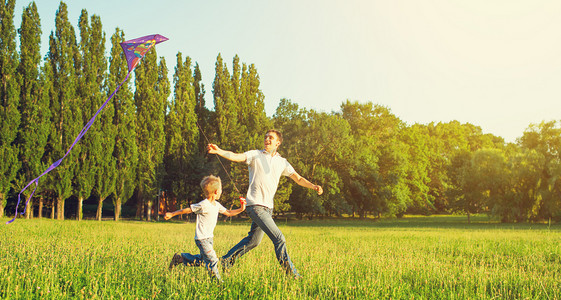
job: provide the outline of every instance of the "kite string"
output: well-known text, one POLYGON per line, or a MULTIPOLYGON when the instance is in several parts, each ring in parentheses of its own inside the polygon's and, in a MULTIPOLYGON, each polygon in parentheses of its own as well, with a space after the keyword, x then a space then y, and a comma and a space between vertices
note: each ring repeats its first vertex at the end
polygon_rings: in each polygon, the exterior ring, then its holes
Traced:
POLYGON ((35 183, 35 187, 33 191, 26 201, 24 210, 20 213, 21 215, 25 214, 27 207, 29 201, 35 192, 38 185, 38 181, 40 178, 59 166, 62 161, 66 157, 81 138, 82 138, 92 125, 96 118, 99 113, 104 109, 107 104, 113 97, 124 83, 129 77, 132 71, 129 71, 126 77, 117 87, 106 101, 105 101, 94 115, 82 129, 76 138, 73 143, 67 151, 64 156, 50 166, 39 176, 31 181, 22 189, 18 195, 18 201, 16 205, 15 210, 14 218, 7 222, 6 221, 6 225, 11 223, 17 218, 18 210, 17 212, 21 199, 21 194, 33 183, 35 183))
MULTIPOLYGON (((235 182, 230 175, 226 169, 219 156, 217 154, 216 156, 219 162, 224 170, 230 181, 231 182, 233 183, 234 188, 237 192, 240 196, 241 194, 241 193, 238 189, 235 182)), ((211 144, 210 140, 209 140, 199 123, 196 120, 196 124, 203 135, 208 144, 211 144)))

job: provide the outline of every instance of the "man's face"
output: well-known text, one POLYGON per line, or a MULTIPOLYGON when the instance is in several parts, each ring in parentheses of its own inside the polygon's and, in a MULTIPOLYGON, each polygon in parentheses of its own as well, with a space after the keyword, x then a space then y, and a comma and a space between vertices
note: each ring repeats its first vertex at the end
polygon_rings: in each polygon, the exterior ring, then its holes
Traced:
POLYGON ((277 135, 274 132, 270 132, 265 135, 264 143, 265 149, 268 152, 270 152, 277 149, 280 145, 281 143, 277 135))

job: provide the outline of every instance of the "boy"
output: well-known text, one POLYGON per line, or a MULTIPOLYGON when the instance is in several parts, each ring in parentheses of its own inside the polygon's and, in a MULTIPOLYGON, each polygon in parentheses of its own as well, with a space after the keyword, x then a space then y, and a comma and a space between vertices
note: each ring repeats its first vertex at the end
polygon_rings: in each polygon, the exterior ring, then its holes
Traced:
POLYGON ((201 253, 194 255, 187 253, 175 254, 170 263, 170 269, 177 265, 182 263, 186 265, 199 266, 204 262, 205 266, 212 278, 213 274, 218 281, 222 282, 217 266, 218 258, 213 248, 213 231, 217 223, 218 213, 221 213, 227 216, 234 216, 244 211, 246 202, 244 198, 240 198, 240 208, 235 210, 226 210, 217 200, 220 198, 222 191, 220 178, 212 175, 203 178, 200 184, 206 198, 200 202, 184 209, 166 213, 164 219, 168 220, 177 215, 193 213, 197 214, 196 223, 195 242, 201 253))

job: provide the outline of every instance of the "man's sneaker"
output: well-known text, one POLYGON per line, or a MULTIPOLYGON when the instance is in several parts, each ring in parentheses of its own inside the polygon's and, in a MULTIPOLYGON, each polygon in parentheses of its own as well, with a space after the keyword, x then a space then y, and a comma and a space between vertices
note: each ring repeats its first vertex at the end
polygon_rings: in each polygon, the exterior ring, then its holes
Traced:
POLYGON ((170 263, 169 268, 170 270, 174 268, 175 266, 180 264, 184 262, 183 261, 182 257, 179 253, 175 253, 170 263))
POLYGON ((230 262, 231 262, 231 259, 226 259, 222 257, 219 258, 222 268, 223 272, 228 272, 231 266, 232 266, 230 262))

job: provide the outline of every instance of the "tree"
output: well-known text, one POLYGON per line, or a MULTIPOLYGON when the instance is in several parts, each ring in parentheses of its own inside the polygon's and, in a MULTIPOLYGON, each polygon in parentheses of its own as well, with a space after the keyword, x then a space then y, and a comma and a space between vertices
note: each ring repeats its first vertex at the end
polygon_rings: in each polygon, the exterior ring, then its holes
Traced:
POLYGON ((6 196, 12 186, 14 180, 20 167, 20 163, 18 159, 18 147, 14 142, 17 135, 17 130, 20 124, 20 114, 18 110, 19 102, 19 90, 16 70, 18 65, 18 54, 16 51, 16 31, 13 23, 15 0, 9 0, 6 2, 3 0, 0 3, 0 74, 1 81, 0 92, 0 162, 0 203, 0 217, 4 215, 4 210, 6 203, 6 196))
POLYGON ((164 160, 166 168, 167 180, 167 186, 180 201, 191 198, 192 199, 199 195, 198 183, 200 179, 197 157, 199 153, 199 131, 196 124, 197 116, 195 111, 197 102, 194 86, 194 79, 192 75, 190 58, 188 57, 183 61, 180 51, 177 55, 177 63, 175 68, 174 81, 174 96, 171 102, 168 102, 165 122, 166 144, 165 155, 164 160))
POLYGON ((214 109, 215 115, 214 126, 216 130, 218 142, 223 148, 228 149, 237 150, 235 146, 240 137, 237 131, 238 111, 237 103, 234 97, 234 92, 231 79, 226 65, 223 61, 221 56, 219 53, 215 66, 215 76, 213 84, 214 109))
MULTIPOLYGON (((292 104, 289 100, 283 99, 274 116, 275 125, 283 134, 284 141, 279 150, 289 161, 300 174, 312 181, 324 187, 324 193, 321 197, 289 182, 287 189, 290 193, 288 201, 292 210, 301 215, 307 215, 311 217, 315 215, 337 214, 342 212, 344 200, 341 194, 343 183, 336 171, 341 165, 345 164, 346 157, 350 150, 351 142, 350 125, 340 115, 334 114, 321 113, 311 110, 298 109, 297 104, 292 104)), ((282 198, 274 200, 282 207, 282 198)), ((284 188, 281 184, 281 195, 286 195, 284 188)))
POLYGON ((429 156, 427 142, 429 138, 427 127, 419 124, 405 127, 400 131, 399 140, 403 143, 407 157, 406 168, 405 182, 410 193, 411 202, 407 212, 427 214, 435 210, 429 192, 429 185, 430 179, 428 175, 429 163, 429 156))
MULTIPOLYGON (((301 136, 300 130, 302 130, 307 126, 306 113, 306 109, 300 109, 298 104, 294 103, 287 99, 283 98, 280 101, 273 118, 274 128, 282 132, 284 140, 280 147, 279 151, 286 157, 293 159, 297 159, 303 141, 297 138, 301 136)), ((281 179, 274 199, 275 211, 283 213, 290 211, 296 211, 291 206, 289 202, 293 190, 291 180, 281 179)), ((305 208, 301 207, 299 211, 300 216, 305 212, 305 208)))
MULTIPOLYGON (((83 9, 80 16, 79 25, 81 39, 79 44, 80 56, 80 63, 77 70, 78 87, 77 91, 82 104, 83 117, 80 124, 87 124, 97 111, 103 102, 106 64, 104 54, 105 37, 101 30, 101 23, 99 17, 94 14, 91 18, 91 26, 87 11, 83 9)), ((102 144, 102 130, 108 130, 112 128, 102 128, 99 123, 90 127, 88 133, 83 138, 75 178, 75 191, 78 201, 76 217, 78 221, 82 219, 82 201, 90 196, 96 182, 96 177, 107 178, 112 178, 111 170, 102 165, 103 160, 107 160, 106 154, 112 152, 111 144, 102 144)), ((110 108, 104 111, 99 117, 103 118, 102 114, 112 113, 110 108)))
POLYGON ((146 55, 141 65, 135 69, 136 81, 136 89, 134 97, 137 109, 137 141, 139 153, 138 178, 138 192, 140 203, 137 209, 137 217, 141 215, 142 209, 145 203, 147 207, 146 215, 148 220, 150 220, 150 212, 152 203, 152 199, 156 196, 159 190, 163 168, 162 163, 165 145, 164 123, 165 113, 165 106, 166 100, 170 92, 170 85, 167 76, 167 68, 164 59, 161 59, 159 65, 157 65, 157 58, 155 49, 153 47, 146 55))
POLYGON ((449 175, 454 160, 457 155, 463 156, 466 152, 471 153, 481 149, 500 149, 504 148, 504 139, 488 134, 483 134, 481 128, 468 123, 462 124, 457 121, 452 121, 447 123, 429 124, 427 126, 429 133, 428 145, 429 161, 430 161, 428 171, 430 182, 428 183, 430 188, 429 195, 433 202, 436 212, 444 212, 455 206, 454 201, 459 200, 454 196, 454 192, 461 188, 453 180, 449 175))
POLYGON ((250 64, 248 68, 245 63, 242 66, 241 80, 240 85, 240 94, 241 112, 239 115, 240 123, 244 124, 247 132, 247 140, 249 141, 250 147, 261 147, 262 145, 264 132, 270 127, 271 123, 265 112, 264 103, 264 95, 260 89, 260 79, 254 64, 250 64))
MULTIPOLYGON (((61 2, 57 11, 55 21, 55 32, 51 32, 47 57, 47 63, 51 65, 53 88, 50 97, 50 109, 52 113, 51 121, 54 125, 50 135, 48 144, 52 147, 52 152, 49 156, 51 160, 48 164, 52 164, 56 160, 61 159, 70 148, 83 125, 82 120, 81 104, 77 95, 76 65, 77 67, 79 56, 74 29, 68 20, 68 13, 66 4, 61 2)), ((68 155, 47 180, 50 188, 56 193, 57 203, 57 219, 64 219, 64 212, 65 200, 73 193, 72 184, 76 162, 80 153, 80 144, 78 143, 68 155)))
POLYGON ((555 121, 551 121, 538 124, 531 124, 518 141, 522 149, 535 151, 542 157, 543 163, 539 168, 537 176, 539 180, 537 189, 536 200, 529 215, 531 219, 548 219, 550 218, 561 219, 561 135, 561 122, 555 121))
MULTIPOLYGON (((199 65, 196 63, 194 68, 193 75, 193 86, 195 94, 195 111, 197 118, 198 126, 200 126, 202 131, 207 135, 214 133, 211 129, 212 124, 210 123, 212 118, 212 112, 206 108, 205 103, 205 90, 199 65)), ((203 134, 199 134, 199 154, 206 153, 206 147, 207 143, 206 138, 203 134)))
MULTIPOLYGON (((212 123, 214 124, 216 135, 216 139, 221 148, 230 150, 236 152, 243 152, 248 150, 247 139, 247 129, 240 123, 241 105, 240 99, 241 95, 239 57, 235 56, 233 62, 233 72, 231 76, 225 63, 219 53, 215 66, 215 77, 213 83, 214 111, 212 123)), ((243 180, 247 173, 246 168, 242 169, 243 165, 237 164, 232 164, 229 160, 221 161, 218 157, 213 164, 209 164, 209 169, 216 173, 221 172, 221 177, 223 180, 223 199, 234 199, 240 196, 234 189, 237 185, 235 183, 236 179, 240 182, 248 182, 248 180, 243 180), (215 162, 220 162, 221 166, 224 166, 224 173, 217 163, 215 162), (223 179, 228 178, 228 181, 223 179)), ((226 201, 222 203, 228 207, 229 201, 226 201)), ((244 191, 247 185, 240 187, 244 191)))
MULTIPOLYGON (((136 173, 138 162, 138 152, 136 140, 136 117, 135 113, 136 109, 134 102, 133 95, 129 85, 129 81, 125 81, 122 85, 119 90, 114 96, 112 105, 114 110, 113 121, 115 128, 115 145, 113 155, 115 161, 116 175, 114 205, 114 217, 117 222, 121 215, 121 210, 122 204, 126 203, 131 197, 134 191, 136 184, 136 173)), ((117 28, 111 38, 112 47, 109 62, 109 72, 107 80, 108 91, 114 91, 122 79, 123 81, 128 71, 126 61, 120 43, 125 41, 123 31, 117 28)))
MULTIPOLYGON (((54 150, 56 145, 52 144, 53 138, 57 136, 56 125, 53 120, 55 119, 52 109, 57 106, 53 100, 56 94, 54 90, 54 74, 51 63, 50 64, 47 56, 44 63, 41 67, 40 79, 41 87, 43 88, 42 95, 46 103, 50 118, 48 118, 45 128, 47 132, 47 141, 41 161, 44 166, 50 166, 52 163, 61 158, 55 156, 54 150)), ((51 211, 50 216, 53 220, 55 217, 55 205, 54 188, 51 176, 53 175, 43 177, 45 182, 44 184, 39 185, 37 192, 39 199, 38 210, 39 214, 38 217, 42 218, 43 207, 47 208, 50 204, 51 211)), ((45 168, 40 171, 44 172, 45 168)))
POLYGON ((344 188, 343 182, 337 172, 345 163, 352 148, 350 127, 347 121, 337 114, 319 113, 311 109, 307 114, 308 126, 298 134, 291 133, 292 140, 299 139, 304 143, 298 144, 303 147, 299 149, 300 155, 296 157, 287 157, 295 165, 298 172, 311 181, 324 187, 324 193, 319 196, 311 190, 294 185, 290 200, 291 207, 297 211, 310 215, 316 215, 339 214, 345 212, 344 199, 341 192, 344 188))
POLYGON ((481 149, 474 152, 468 164, 463 167, 460 181, 460 185, 463 193, 463 207, 468 215, 468 222, 470 214, 486 211, 488 206, 492 203, 502 203, 507 197, 507 193, 509 190, 509 175, 507 161, 503 152, 498 149, 481 149))
MULTIPOLYGON (((541 154, 534 150, 521 149, 508 158, 508 172, 504 172, 507 178, 507 185, 504 194, 499 197, 491 197, 490 205, 491 211, 494 215, 499 216, 502 222, 510 222, 514 221, 519 222, 530 220, 532 216, 532 207, 536 205, 540 196, 539 190, 540 176, 545 160, 541 154)), ((493 182, 488 182, 489 185, 493 185, 493 182)), ((497 187, 493 186, 494 190, 497 187)))
MULTIPOLYGON (((263 135, 270 126, 270 122, 266 115, 264 108, 264 96, 260 88, 259 76, 256 68, 254 64, 248 66, 243 62, 240 69, 240 58, 236 55, 233 60, 233 70, 231 80, 231 84, 234 95, 234 102, 231 107, 238 110, 233 112, 237 119, 235 128, 228 133, 239 137, 235 141, 231 149, 241 152, 251 149, 259 148, 263 146, 263 135)), ((230 164, 230 169, 231 177, 236 179, 237 182, 241 182, 241 190, 247 189, 249 180, 247 171, 247 167, 242 164, 230 164)), ((230 199, 235 199, 236 194, 227 198, 230 199)))
POLYGON ((354 144, 353 157, 349 158, 350 164, 346 175, 341 176, 347 180, 345 183, 350 193, 349 197, 363 218, 368 211, 378 215, 384 212, 394 215, 402 215, 410 204, 409 192, 405 181, 406 169, 406 147, 397 137, 404 126, 402 121, 390 112, 388 108, 370 103, 362 104, 348 101, 342 104, 341 109, 343 118, 349 122, 353 134, 354 144))
MULTIPOLYGON (((45 151, 49 129, 49 120, 51 115, 49 109, 48 91, 50 83, 40 79, 40 67, 41 57, 39 47, 40 43, 41 27, 40 20, 35 2, 31 2, 23 11, 21 27, 19 31, 20 37, 20 61, 17 70, 19 77, 21 123, 18 132, 18 139, 17 143, 20 148, 20 154, 19 159, 22 163, 18 180, 19 184, 18 189, 22 188, 33 178, 37 177, 47 167, 42 161, 45 151)), ((31 216, 33 211, 32 207, 33 199, 30 199, 26 212, 27 219, 31 216)), ((39 189, 35 195, 39 195, 39 189)))
MULTIPOLYGON (((96 213, 96 219, 101 221, 103 204, 106 198, 110 195, 115 192, 116 178, 117 174, 116 167, 116 160, 113 154, 115 149, 116 131, 116 127, 113 122, 115 111, 114 103, 108 103, 100 115, 95 138, 98 142, 98 152, 95 154, 96 158, 95 162, 96 166, 99 171, 95 173, 95 184, 94 188, 98 199, 98 205, 96 213)), ((97 69, 91 72, 92 78, 91 82, 98 84, 97 88, 92 85, 92 98, 94 107, 99 108, 110 95, 111 91, 107 90, 105 87, 107 83, 107 61, 105 55, 105 34, 102 30, 102 24, 99 16, 95 15, 91 17, 91 33, 89 45, 90 61, 90 65, 97 69)), ((95 147, 90 148, 95 150, 95 147)))

